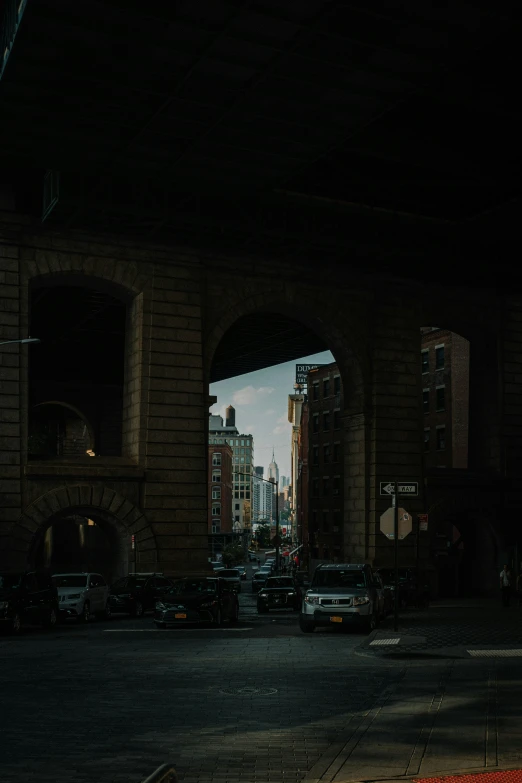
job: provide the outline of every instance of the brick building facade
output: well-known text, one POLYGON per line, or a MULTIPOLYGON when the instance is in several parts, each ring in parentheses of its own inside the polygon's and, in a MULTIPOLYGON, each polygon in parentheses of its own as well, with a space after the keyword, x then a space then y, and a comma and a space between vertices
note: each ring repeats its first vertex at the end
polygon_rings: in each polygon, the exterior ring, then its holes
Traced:
POLYGON ((210 549, 212 553, 219 551, 232 536, 233 528, 233 491, 232 462, 233 454, 231 446, 226 444, 211 444, 208 448, 209 458, 208 463, 209 467, 208 480, 208 530, 210 542, 210 549))
POLYGON ((448 330, 433 328, 423 328, 421 332, 421 360, 424 460, 425 468, 459 468, 464 469, 468 467, 469 388, 470 343, 464 338, 448 330))
POLYGON ((339 369, 335 363, 311 370, 308 376, 308 407, 309 425, 308 429, 309 489, 309 505, 308 518, 311 565, 316 561, 343 561, 343 531, 344 497, 342 431, 341 415, 343 408, 343 392, 339 369))

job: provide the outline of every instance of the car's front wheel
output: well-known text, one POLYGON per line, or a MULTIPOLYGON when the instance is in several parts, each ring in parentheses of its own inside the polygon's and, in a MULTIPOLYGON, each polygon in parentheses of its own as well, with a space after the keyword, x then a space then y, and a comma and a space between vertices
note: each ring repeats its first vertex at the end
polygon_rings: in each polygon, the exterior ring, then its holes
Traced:
POLYGON ((90 613, 90 605, 88 601, 85 602, 85 603, 82 611, 78 618, 80 622, 84 623, 88 623, 90 619, 91 614, 90 613))
POLYGON ((142 602, 138 600, 137 600, 134 605, 133 609, 131 613, 133 617, 137 617, 138 618, 143 616, 144 611, 144 607, 142 602))
POLYGON ((237 623, 239 619, 239 602, 236 602, 234 609, 230 618, 230 622, 233 623, 237 623))
POLYGON ((378 618, 375 609, 370 616, 367 621, 367 629, 368 633, 370 633, 377 629, 378 623, 378 618))
POLYGON ((214 624, 217 626, 221 626, 222 624, 222 614, 221 609, 219 606, 216 612, 214 620, 214 624))
POLYGON ((302 616, 300 616, 300 618, 299 622, 300 628, 303 633, 313 633, 315 629, 315 625, 314 623, 307 620, 302 616))
POLYGON ((51 629, 57 625, 58 621, 58 613, 57 609, 53 606, 51 606, 43 620, 42 625, 44 628, 51 629))
POLYGON ((16 611, 11 619, 10 629, 13 634, 17 635, 21 632, 22 626, 21 617, 19 613, 16 611))
POLYGON ((105 619, 107 620, 111 618, 112 614, 111 607, 109 603, 107 601, 107 603, 104 610, 98 613, 98 617, 101 619, 105 619))

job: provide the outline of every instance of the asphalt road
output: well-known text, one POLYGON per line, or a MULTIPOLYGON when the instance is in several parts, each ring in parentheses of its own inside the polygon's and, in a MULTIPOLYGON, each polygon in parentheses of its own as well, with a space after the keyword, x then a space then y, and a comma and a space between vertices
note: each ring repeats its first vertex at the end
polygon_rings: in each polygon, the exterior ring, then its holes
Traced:
POLYGON ((265 783, 291 781, 340 783, 344 781, 515 764, 520 753, 522 669, 517 659, 508 661, 397 663, 355 655, 355 649, 365 637, 361 633, 334 628, 305 635, 298 630, 297 615, 278 612, 258 616, 248 581, 241 595, 241 622, 218 629, 155 629, 150 613, 138 621, 118 616, 107 622, 93 621, 86 626, 66 622, 53 632, 30 631, 17 638, 0 637, 0 780, 4 783, 57 783, 138 783, 162 763, 173 762, 182 783, 265 783))

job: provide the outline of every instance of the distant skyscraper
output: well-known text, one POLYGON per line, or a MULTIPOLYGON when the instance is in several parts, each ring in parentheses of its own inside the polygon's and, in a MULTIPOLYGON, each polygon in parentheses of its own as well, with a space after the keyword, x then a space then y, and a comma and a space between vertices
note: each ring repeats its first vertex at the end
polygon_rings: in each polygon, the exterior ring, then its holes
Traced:
POLYGON ((273 449, 272 460, 268 468, 268 480, 272 479, 277 482, 279 482, 279 469, 277 464, 275 461, 275 454, 273 449))

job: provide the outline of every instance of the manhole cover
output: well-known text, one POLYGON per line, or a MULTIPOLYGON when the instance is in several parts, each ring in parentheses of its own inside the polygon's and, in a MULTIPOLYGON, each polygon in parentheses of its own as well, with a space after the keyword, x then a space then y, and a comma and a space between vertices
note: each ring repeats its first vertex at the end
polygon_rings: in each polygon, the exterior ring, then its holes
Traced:
POLYGON ((257 687, 248 686, 240 688, 224 688, 219 690, 219 693, 225 695, 256 696, 263 696, 274 695, 279 691, 275 688, 269 687, 257 687))

